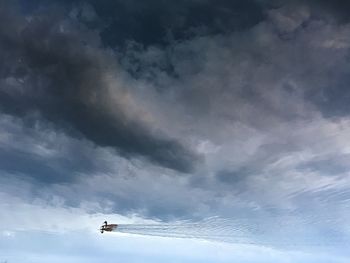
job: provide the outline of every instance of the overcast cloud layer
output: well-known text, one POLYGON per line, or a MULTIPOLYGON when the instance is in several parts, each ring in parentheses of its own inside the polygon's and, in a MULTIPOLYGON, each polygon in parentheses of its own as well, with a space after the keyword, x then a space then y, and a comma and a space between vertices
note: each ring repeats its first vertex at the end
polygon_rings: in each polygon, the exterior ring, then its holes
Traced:
MULTIPOLYGON (((125 221, 199 219, 214 216, 242 219, 271 233, 278 223, 286 234, 300 233, 299 242, 304 237, 326 240, 332 237, 342 240, 326 262, 346 262, 350 230, 348 222, 350 201, 350 89, 350 37, 349 4, 345 1, 225 1, 196 0, 180 1, 72 1, 0 1, 0 217, 9 228, 1 227, 4 238, 16 238, 15 231, 34 231, 33 238, 43 225, 60 231, 92 229, 105 218, 125 221)), ((241 255, 243 262, 276 262, 289 257, 297 262, 319 262, 320 258, 292 254, 282 256, 275 251, 274 257, 265 260, 241 255)), ((269 251, 259 252, 254 249, 249 253, 269 255, 269 251)))

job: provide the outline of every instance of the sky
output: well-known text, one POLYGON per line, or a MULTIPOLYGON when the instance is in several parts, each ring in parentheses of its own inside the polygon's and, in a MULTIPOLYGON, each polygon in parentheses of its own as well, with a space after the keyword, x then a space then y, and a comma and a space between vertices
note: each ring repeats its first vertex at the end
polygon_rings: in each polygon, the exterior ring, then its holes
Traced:
POLYGON ((343 0, 283 0, 144 0, 0 0, 0 263, 81 262, 232 262, 243 263, 264 262, 332 263, 349 262, 350 231, 350 100, 350 2, 343 0), (249 244, 190 239, 164 238, 115 233, 100 234, 98 229, 104 220, 113 223, 175 223, 183 220, 196 221, 214 217, 241 222, 244 229, 254 229, 249 244))

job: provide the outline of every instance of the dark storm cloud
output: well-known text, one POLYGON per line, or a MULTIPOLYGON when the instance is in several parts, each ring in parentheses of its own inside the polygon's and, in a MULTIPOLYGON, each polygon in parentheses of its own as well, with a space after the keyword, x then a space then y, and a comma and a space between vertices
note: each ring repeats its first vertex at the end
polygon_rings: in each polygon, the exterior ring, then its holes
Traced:
MULTIPOLYGON (((333 20, 341 25, 349 22, 349 11, 350 5, 349 1, 343 0, 329 1, 325 0, 269 1, 261 0, 257 1, 212 1, 208 0, 198 1, 179 1, 173 2, 158 0, 154 0, 140 3, 140 1, 89 1, 89 2, 107 25, 101 32, 104 45, 121 47, 126 41, 133 40, 142 45, 169 44, 169 40, 181 41, 202 35, 224 35, 228 33, 247 31, 260 22, 268 20, 269 12, 280 8, 285 9, 286 20, 298 19, 292 15, 301 7, 307 7, 310 17, 304 21, 295 29, 277 29, 278 37, 286 41, 295 39, 300 32, 312 21, 320 21, 333 20)), ((307 100, 311 101, 320 108, 325 117, 346 116, 350 110, 349 102, 350 93, 347 87, 349 80, 347 63, 341 70, 335 68, 328 70, 329 78, 334 79, 334 83, 321 88, 317 85, 318 90, 310 89, 305 93, 307 100)), ((155 71, 160 70, 178 76, 175 68, 174 61, 171 61, 170 55, 166 54, 158 65, 154 66, 154 62, 139 65, 137 59, 128 57, 128 64, 133 60, 132 67, 126 66, 133 76, 137 77, 145 71, 148 77, 154 79, 155 71)), ((202 110, 208 109, 208 100, 209 94, 203 93, 201 89, 199 99, 193 104, 203 105, 202 110)), ((252 99, 257 87, 246 87, 244 91, 255 103, 259 103, 259 98, 252 99)), ((198 65, 192 63, 192 67, 188 67, 188 71, 196 71, 198 65)), ((188 53, 184 54, 188 60, 197 58, 190 58, 194 54, 188 53)), ((161 84, 159 89, 167 88, 161 84)), ((259 49, 255 53, 259 57, 259 49)), ((178 59, 182 55, 176 54, 178 59)), ((239 50, 243 47, 235 47, 239 50)), ((186 96, 185 100, 192 96, 186 96)), ((265 63, 268 59, 260 62, 265 63)))
POLYGON ((131 95, 126 87, 117 87, 127 84, 115 83, 116 90, 111 90, 107 73, 116 74, 118 70, 115 64, 112 53, 99 49, 99 39, 96 33, 89 31, 76 21, 64 16, 64 10, 57 7, 25 17, 21 16, 11 5, 9 1, 2 1, 0 10, 1 14, 0 37, 1 58, 0 71, 1 80, 0 99, 0 108, 3 112, 21 117, 38 116, 55 123, 59 127, 76 135, 81 134, 98 145, 114 147, 126 156, 143 156, 162 166, 185 172, 191 171, 197 158, 194 154, 179 143, 151 133, 142 120, 141 116, 133 118, 129 116, 129 104, 128 99, 131 95))
MULTIPOLYGON (((0 145, 0 167, 11 174, 26 174, 45 183, 70 183, 66 189, 60 184, 56 195, 63 196, 69 206, 79 206, 82 200, 96 201, 110 211, 124 214, 135 213, 151 217, 166 218, 203 215, 213 213, 236 214, 235 205, 242 200, 242 208, 251 207, 247 200, 264 208, 265 203, 284 206, 285 196, 309 185, 317 184, 318 176, 306 182, 292 176, 288 172, 300 172, 300 178, 307 178, 303 171, 320 171, 326 168, 308 157, 301 162, 296 155, 311 143, 318 155, 336 143, 321 144, 324 135, 334 131, 326 125, 322 134, 318 111, 310 101, 329 113, 329 105, 339 110, 337 100, 342 99, 343 113, 347 112, 346 97, 342 91, 346 86, 348 65, 344 55, 344 47, 349 32, 338 27, 338 20, 331 22, 323 17, 337 17, 337 13, 324 5, 317 7, 310 2, 306 8, 299 2, 270 5, 264 1, 154 1, 50 1, 23 1, 21 15, 6 8, 4 3, 0 17, 0 107, 3 112, 21 118, 33 128, 40 121, 54 123, 54 128, 79 138, 84 137, 98 145, 114 147, 125 156, 145 156, 154 163, 181 171, 191 171, 198 157, 176 141, 168 140, 150 127, 143 112, 136 109, 132 100, 135 93, 144 96, 143 102, 153 110, 162 113, 154 115, 160 130, 193 145, 206 157, 206 161, 197 172, 187 177, 176 177, 174 171, 165 171, 144 162, 139 166, 116 157, 109 163, 103 162, 105 156, 96 156, 93 150, 68 142, 47 147, 52 150, 68 144, 73 146, 53 157, 0 145), (122 72, 115 63, 119 58, 133 75, 134 79, 122 72), (325 103, 324 96, 334 99, 332 104, 325 103), (114 47, 123 57, 119 57, 109 47, 114 47), (90 175, 77 180, 79 173, 90 175), (337 93, 328 92, 331 85, 337 93)), ((25 150, 31 148, 18 140, 25 150)), ((335 166, 330 172, 342 172, 335 166)), ((38 138, 34 146, 42 139, 38 138)))
MULTIPOLYGON (((349 9, 350 11, 350 2, 346 0, 332 0, 334 1, 321 0, 320 3, 321 7, 326 11, 327 10, 334 14, 338 21, 342 23, 348 23, 350 20, 349 9)), ((311 3, 313 2, 310 0, 310 4, 311 3)), ((313 3, 314 5, 317 3, 313 3)))
MULTIPOLYGON (((171 40, 178 40, 201 34, 210 34, 227 33, 235 31, 241 31, 251 27, 264 19, 263 10, 259 2, 255 0, 181 0, 177 1, 155 0, 144 1, 132 0, 127 1, 123 0, 104 0, 100 1, 94 0, 79 1, 71 0, 64 0, 65 6, 84 6, 75 13, 91 26, 94 26, 90 19, 88 22, 84 13, 97 14, 93 22, 101 26, 101 36, 104 44, 110 46, 115 46, 119 47, 127 41, 135 41, 144 45, 166 44, 171 40)), ((37 0, 29 4, 23 1, 23 5, 28 9, 32 9, 35 6, 47 5, 47 1, 37 0)))
MULTIPOLYGON (((46 159, 39 156, 31 155, 26 152, 16 151, 11 151, 7 149, 0 148, 0 171, 5 171, 10 174, 14 174, 19 175, 25 177, 33 177, 40 182, 47 183, 68 182, 73 180, 72 169, 70 169, 74 167, 66 167, 70 164, 64 162, 67 160, 59 160, 55 162, 50 162, 46 159)), ((79 165, 79 169, 85 165, 81 163, 79 165)))
POLYGON ((105 153, 101 151, 86 141, 66 137, 64 134, 55 132, 45 123, 36 122, 35 127, 29 127, 17 118, 1 115, 0 130, 1 137, 0 142, 0 172, 9 175, 15 175, 24 179, 33 179, 41 183, 53 183, 72 182, 79 178, 80 174, 91 174, 99 172, 112 172, 111 164, 105 153))
POLYGON ((262 10, 256 1, 248 0, 237 0, 197 1, 193 0, 167 1, 162 0, 140 1, 123 1, 119 0, 115 1, 106 0, 104 1, 89 1, 90 4, 95 7, 97 13, 110 20, 110 25, 102 32, 102 36, 104 43, 113 46, 122 44, 127 40, 133 40, 145 45, 156 44, 163 44, 170 40, 174 39, 179 40, 202 33, 209 34, 226 33, 238 30, 244 30, 256 24, 263 19, 262 10))
MULTIPOLYGON (((255 109, 261 107, 261 112, 267 112, 266 116, 280 115, 281 120, 290 120, 308 111, 300 110, 293 98, 298 97, 317 107, 325 117, 346 116, 350 113, 350 93, 347 87, 349 82, 349 72, 348 25, 339 25, 339 14, 325 4, 318 6, 313 2, 287 2, 283 5, 265 10, 267 16, 266 20, 252 29, 226 36, 222 34, 199 37, 177 43, 167 49, 150 50, 144 49, 140 51, 137 46, 130 48, 133 63, 130 68, 134 75, 149 80, 158 90, 163 91, 172 86, 167 84, 177 78, 177 87, 170 92, 179 94, 183 92, 177 99, 193 108, 205 116, 209 115, 211 109, 222 104, 212 101, 225 92, 225 97, 220 100, 230 100, 228 95, 232 95, 232 104, 241 109, 239 115, 246 102, 253 104, 255 109), (283 83, 277 92, 272 92, 272 82, 265 86, 264 81, 271 81, 278 85, 277 78, 283 83), (205 76, 212 76, 209 82, 216 82, 213 86, 201 83, 205 69, 205 76), (164 72, 170 72, 171 78, 164 81, 164 72), (260 71, 270 71, 255 78, 254 75, 260 71), (244 101, 242 107, 237 106, 240 101, 244 101), (279 107, 283 100, 284 108, 279 107), (156 55, 144 55, 148 52, 156 55), (183 87, 190 82, 189 87, 183 87), (199 76, 195 81, 190 80, 195 78, 199 76), (282 99, 277 96, 286 96, 282 99), (237 80, 231 82, 230 78, 237 80), (289 84, 288 79, 292 80, 289 84)), ((252 121, 256 123, 261 122, 254 116, 252 121)), ((266 118, 261 118, 262 123, 266 123, 266 118)))
POLYGON ((296 7, 301 5, 310 7, 312 11, 312 15, 316 18, 318 18, 321 16, 329 15, 336 19, 337 22, 341 23, 346 23, 350 21, 349 11, 350 9, 350 2, 346 0, 335 0, 331 1, 325 0, 273 0, 271 1, 267 0, 263 0, 265 6, 276 8, 281 6, 290 5, 296 7))
POLYGON ((15 175, 23 178, 24 179, 34 179, 38 182, 46 184, 57 183, 65 183, 74 181, 83 173, 88 174, 88 173, 108 171, 108 167, 102 167, 102 164, 106 164, 103 160, 94 156, 87 156, 86 153, 81 151, 82 149, 74 149, 66 156, 62 156, 55 158, 45 157, 28 152, 0 147, 0 171, 5 172, 9 175, 15 175), (100 164, 96 163, 100 160, 100 164), (92 160, 95 157, 96 159, 92 160))

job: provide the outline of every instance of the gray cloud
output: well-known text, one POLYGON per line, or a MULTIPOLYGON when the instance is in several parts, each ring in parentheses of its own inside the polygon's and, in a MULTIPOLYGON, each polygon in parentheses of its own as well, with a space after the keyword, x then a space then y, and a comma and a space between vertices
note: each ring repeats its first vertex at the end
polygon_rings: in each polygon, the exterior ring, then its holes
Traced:
POLYGON ((34 179, 35 184, 70 183, 74 182, 83 174, 87 176, 97 172, 101 172, 107 173, 112 171, 111 165, 104 151, 85 140, 80 140, 64 136, 64 133, 55 131, 45 123, 38 123, 33 127, 29 127, 18 118, 10 117, 5 115, 1 115, 0 122, 1 126, 0 131, 1 135, 0 142, 0 171, 7 177, 13 176, 28 180, 34 179))
MULTIPOLYGON (((253 171, 251 171, 247 168, 243 168, 245 167, 239 169, 233 170, 222 170, 217 172, 216 175, 217 179, 225 184, 236 185, 236 184, 239 185, 243 182, 245 181, 247 177, 253 174, 253 171)), ((238 186, 238 187, 239 188, 241 186, 238 186)))
POLYGON ((195 154, 175 140, 167 139, 165 135, 153 134, 143 119, 144 112, 135 105, 127 82, 121 80, 123 72, 118 75, 118 68, 114 60, 112 52, 99 49, 99 39, 96 33, 89 31, 76 21, 71 20, 55 9, 55 13, 50 9, 42 13, 36 13, 26 18, 21 16, 5 2, 2 2, 1 15, 2 19, 0 31, 1 51, 2 62, 1 66, 1 87, 0 106, 3 112, 22 117, 38 115, 54 123, 67 131, 77 131, 85 137, 99 145, 114 147, 123 154, 130 156, 136 155, 143 156, 160 165, 184 172, 188 172, 192 170, 197 159, 195 154))
MULTIPOLYGON (((125 28, 125 35, 120 38, 128 42, 125 52, 116 53, 102 45, 120 46, 119 38, 101 41, 95 26, 87 25, 93 20, 99 20, 102 13, 96 3, 90 2, 89 8, 93 8, 97 15, 82 15, 76 9, 70 17, 33 14, 21 22, 21 16, 12 15, 10 26, 1 28, 3 50, 0 54, 8 63, 2 63, 1 104, 4 112, 24 118, 32 127, 37 124, 38 117, 56 124, 52 128, 80 138, 79 134, 101 146, 111 146, 120 150, 122 157, 109 152, 103 153, 84 141, 75 144, 70 141, 61 145, 74 145, 63 151, 65 157, 73 157, 68 163, 66 158, 48 158, 29 151, 24 154, 7 146, 2 147, 2 166, 10 172, 35 174, 39 180, 60 183, 47 186, 40 197, 55 195, 63 198, 67 206, 80 206, 83 199, 98 211, 139 214, 143 216, 167 219, 191 217, 204 217, 208 215, 242 216, 261 218, 270 213, 297 213, 296 217, 311 219, 315 214, 321 218, 327 218, 327 201, 317 202, 322 197, 326 201, 330 192, 345 191, 349 185, 346 172, 349 127, 345 88, 347 83, 349 26, 333 19, 334 12, 325 14, 311 4, 286 4, 270 7, 263 3, 264 17, 243 25, 233 19, 242 29, 217 29, 200 31, 171 40, 165 44, 160 40, 165 34, 158 28, 148 36, 144 34, 154 21, 142 27, 148 16, 163 8, 138 6, 148 15, 139 19, 129 16, 136 24, 134 28, 125 28), (183 171, 193 171, 188 177, 179 177, 177 172, 154 167, 144 160, 123 159, 135 155, 147 156, 153 163, 183 171), (191 170, 197 158, 187 147, 205 156, 205 160, 197 170, 191 170), (46 173, 53 173, 54 178, 41 179, 46 173), (121 61, 122 70, 116 63, 117 58, 121 61), (13 160, 19 160, 19 166, 13 165, 13 160), (332 162, 331 168, 323 167, 332 162), (174 140, 165 140, 166 135, 174 140), (34 164, 36 168, 25 168, 34 164), (131 72, 131 77, 123 71, 131 72), (39 167, 41 161, 47 162, 39 167)), ((121 21, 115 21, 101 34, 119 32, 124 25, 121 21)), ((215 14, 228 13, 227 20, 232 13, 230 2, 213 9, 215 14)), ((136 14, 138 5, 132 2, 126 14, 136 14)), ((339 211, 339 218, 346 205, 346 199, 343 204, 332 203, 339 211)), ((198 20, 198 13, 194 21, 201 21, 208 27, 212 27, 215 21, 198 20)), ((189 22, 183 22, 186 29, 198 26, 189 22)), ((204 1, 206 8, 212 7, 213 2, 204 1)), ((111 8, 111 16, 119 11, 111 8)))
POLYGON ((159 0, 151 0, 147 2, 131 1, 93 1, 86 1, 95 9, 97 14, 102 17, 106 26, 101 32, 102 41, 105 45, 121 47, 128 41, 135 41, 147 46, 152 45, 167 45, 170 41, 190 38, 198 34, 211 34, 226 33, 244 30, 253 26, 263 19, 262 9, 259 3, 253 0, 237 0, 233 1, 225 0, 210 1, 182 0, 175 2, 171 2, 159 0))
MULTIPOLYGON (((123 66, 132 70, 140 85, 145 86, 158 97, 157 104, 170 119, 163 118, 160 122, 169 129, 169 133, 179 134, 191 141, 206 156, 206 164, 192 177, 188 187, 208 191, 214 201, 208 207, 218 213, 234 214, 240 205, 261 211, 286 210, 292 211, 297 207, 310 208, 307 204, 307 198, 319 198, 318 194, 327 195, 328 187, 347 188, 347 167, 339 159, 346 158, 347 152, 340 141, 346 142, 349 112, 346 107, 347 63, 349 24, 340 26, 338 22, 331 18, 334 14, 325 14, 309 5, 293 5, 267 10, 266 20, 247 30, 239 33, 199 36, 187 40, 175 42, 166 48, 154 46, 145 48, 139 45, 130 45, 123 66), (333 165, 330 170, 319 165, 320 158, 326 166, 329 159, 333 165), (297 199, 299 192, 306 192, 305 198, 297 199)), ((316 203, 322 217, 326 215, 326 205, 318 207, 316 203)))

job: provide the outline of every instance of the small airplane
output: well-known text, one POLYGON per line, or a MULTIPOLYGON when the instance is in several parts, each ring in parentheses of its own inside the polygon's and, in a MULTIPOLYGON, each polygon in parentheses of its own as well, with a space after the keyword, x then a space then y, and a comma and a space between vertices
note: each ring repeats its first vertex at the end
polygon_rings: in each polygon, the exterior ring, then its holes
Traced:
POLYGON ((105 231, 111 232, 116 229, 117 229, 118 225, 116 224, 108 224, 106 220, 102 226, 101 225, 100 232, 103 233, 105 231))

